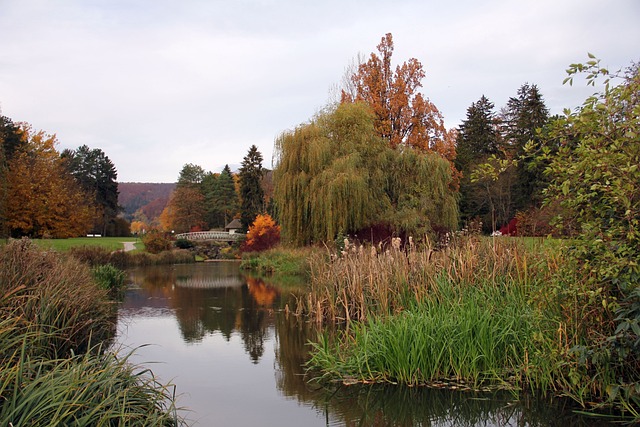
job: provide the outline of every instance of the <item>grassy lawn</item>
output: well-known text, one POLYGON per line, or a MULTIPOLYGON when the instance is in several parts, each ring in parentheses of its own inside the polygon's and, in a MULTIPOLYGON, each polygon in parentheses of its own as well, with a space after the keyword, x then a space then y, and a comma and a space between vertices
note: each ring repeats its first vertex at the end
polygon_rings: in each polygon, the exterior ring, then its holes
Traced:
POLYGON ((120 250, 124 248, 123 242, 135 242, 138 249, 142 249, 144 247, 141 241, 134 237, 78 237, 80 238, 58 239, 34 239, 33 241, 41 247, 54 249, 60 251, 66 251, 73 247, 84 246, 100 246, 113 251, 120 250))

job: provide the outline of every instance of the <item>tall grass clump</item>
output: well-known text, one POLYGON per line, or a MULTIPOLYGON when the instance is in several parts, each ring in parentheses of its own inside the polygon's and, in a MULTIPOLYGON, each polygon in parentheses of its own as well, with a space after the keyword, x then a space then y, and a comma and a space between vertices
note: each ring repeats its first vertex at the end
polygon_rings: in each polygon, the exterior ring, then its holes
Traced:
POLYGON ((554 368, 545 358, 548 351, 552 351, 544 337, 553 334, 553 324, 542 317, 529 303, 521 288, 482 284, 468 288, 463 294, 451 287, 446 276, 440 275, 435 281, 437 298, 425 298, 420 302, 416 302, 397 314, 383 317, 375 316, 364 322, 357 322, 351 325, 351 331, 332 343, 325 337, 314 348, 314 354, 310 363, 321 370, 324 378, 339 378, 343 372, 355 380, 366 382, 382 381, 410 385, 452 386, 476 390, 498 388, 512 389, 527 386, 534 388, 547 388, 554 368))
POLYGON ((403 245, 396 239, 388 249, 356 247, 349 244, 340 255, 311 259, 311 292, 299 301, 298 312, 309 315, 318 322, 343 322, 347 329, 335 339, 322 338, 315 346, 310 366, 318 369, 323 378, 345 378, 360 381, 389 381, 413 385, 450 383, 473 388, 553 388, 555 355, 565 350, 555 337, 558 326, 555 315, 540 297, 544 281, 554 274, 554 267, 526 249, 516 239, 495 239, 469 236, 455 239, 449 246, 436 250, 428 246, 417 248, 411 243, 403 245))
POLYGON ((240 268, 246 270, 251 270, 259 273, 266 274, 293 276, 301 276, 306 277, 309 273, 309 259, 315 250, 312 248, 297 248, 281 246, 280 246, 260 252, 243 252, 240 268))
POLYGON ((32 343, 55 340, 58 331, 25 330, 16 316, 0 319, 0 397, 0 425, 26 426, 61 425, 92 426, 96 425, 171 426, 180 423, 175 414, 173 388, 157 381, 149 371, 128 361, 129 355, 120 358, 111 353, 103 352, 100 346, 82 355, 75 355, 64 358, 50 358, 33 355, 32 343))
POLYGON ((28 240, 12 240, 0 252, 0 295, 4 296, 0 303, 0 311, 3 316, 14 316, 20 319, 26 327, 44 332, 51 330, 59 331, 53 335, 47 335, 47 356, 56 358, 86 352, 92 343, 99 343, 108 339, 112 336, 114 326, 113 317, 116 311, 107 296, 107 291, 97 287, 90 271, 87 267, 75 259, 61 256, 55 252, 40 249, 28 240))
MULTIPOLYGON (((417 249, 410 243, 403 247, 397 239, 388 249, 356 247, 348 244, 340 254, 316 256, 311 259, 310 293, 299 300, 296 313, 307 315, 318 323, 336 323, 345 325, 340 333, 320 337, 313 347, 309 369, 320 380, 334 379, 348 382, 391 382, 413 385, 454 386, 475 389, 528 389, 537 393, 569 396, 583 408, 594 410, 616 408, 636 421, 640 418, 636 365, 628 364, 622 369, 611 356, 618 350, 615 339, 601 334, 609 325, 616 304, 606 297, 603 289, 593 289, 588 277, 577 270, 563 243, 503 238, 465 236, 436 251, 427 245, 417 249), (596 340, 606 341, 609 355, 590 350, 596 340)), ((615 334, 626 337, 637 325, 631 320, 624 319, 615 334)), ((633 308, 640 312, 640 303, 633 308)))
POLYGON ((531 275, 544 273, 545 269, 514 239, 492 239, 473 236, 459 239, 442 250, 436 250, 428 245, 418 248, 411 242, 403 247, 399 239, 395 239, 389 248, 356 246, 348 243, 340 254, 331 254, 314 252, 310 258, 310 291, 307 297, 298 303, 298 311, 308 315, 320 322, 364 321, 370 317, 391 315, 404 310, 415 301, 440 298, 441 288, 437 281, 444 278, 460 298, 469 286, 495 286, 516 281, 524 285, 529 285, 531 275))
POLYGON ((104 265, 100 265, 95 267, 91 270, 94 278, 100 288, 108 291, 110 298, 117 299, 122 295, 125 287, 126 276, 124 271, 115 267, 109 263, 104 265))
POLYGON ((114 308, 108 297, 107 290, 99 288, 89 267, 74 258, 61 255, 57 252, 39 249, 28 240, 11 241, 0 250, 0 382, 0 425, 28 426, 53 425, 174 425, 178 423, 174 413, 173 390, 155 380, 149 371, 129 363, 127 357, 120 358, 106 349, 115 329, 114 308))

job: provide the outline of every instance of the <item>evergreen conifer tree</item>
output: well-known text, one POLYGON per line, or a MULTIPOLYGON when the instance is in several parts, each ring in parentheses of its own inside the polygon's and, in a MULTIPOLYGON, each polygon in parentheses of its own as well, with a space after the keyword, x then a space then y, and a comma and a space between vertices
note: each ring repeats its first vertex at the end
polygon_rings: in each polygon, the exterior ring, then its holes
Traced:
POLYGON ((253 222, 258 214, 262 213, 265 209, 264 204, 264 193, 261 184, 263 172, 262 162, 263 158, 255 145, 252 145, 243 160, 239 173, 240 183, 241 211, 241 221, 244 231, 247 231, 249 227, 253 222))
POLYGON ((539 131, 545 127, 549 120, 549 113, 542 96, 536 85, 526 83, 519 88, 516 97, 510 98, 505 109, 503 131, 504 137, 513 156, 518 161, 517 170, 517 179, 513 189, 513 199, 515 203, 515 209, 521 210, 541 202, 541 191, 544 186, 543 165, 533 162, 532 158, 525 153, 524 147, 528 144, 533 144, 529 146, 536 152, 540 149, 543 143, 542 135, 539 131))
POLYGON ((118 193, 117 172, 115 166, 101 149, 90 149, 86 144, 75 150, 64 150, 61 155, 65 160, 65 164, 68 170, 86 193, 93 198, 93 204, 98 210, 99 217, 95 220, 93 232, 104 235, 111 234, 113 224, 120 210, 118 203, 118 193))
POLYGON ((479 100, 471 104, 467 111, 466 120, 460 125, 457 140, 457 156, 455 160, 455 166, 463 175, 460 186, 460 199, 459 204, 460 216, 462 220, 470 220, 480 216, 486 228, 491 224, 489 205, 486 198, 482 194, 477 183, 471 182, 471 174, 476 167, 484 162, 492 155, 500 156, 500 134, 498 128, 498 121, 493 110, 494 104, 483 95, 479 100))

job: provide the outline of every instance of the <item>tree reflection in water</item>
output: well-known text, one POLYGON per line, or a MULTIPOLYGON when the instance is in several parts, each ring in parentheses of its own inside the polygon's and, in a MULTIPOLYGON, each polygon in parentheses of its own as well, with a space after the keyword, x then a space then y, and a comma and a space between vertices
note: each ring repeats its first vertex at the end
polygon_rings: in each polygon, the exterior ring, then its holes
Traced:
POLYGON ((257 363, 264 354, 264 345, 274 324, 274 311, 279 309, 281 291, 274 286, 266 283, 261 279, 239 275, 237 263, 216 263, 216 265, 176 265, 169 268, 162 266, 141 267, 130 271, 130 280, 145 292, 129 295, 124 304, 123 310, 145 309, 148 314, 150 307, 160 309, 170 309, 174 312, 183 338, 186 343, 193 344, 200 342, 209 334, 221 333, 228 342, 234 333, 238 333, 243 341, 245 349, 253 363, 257 363))
MULTIPOLYGON (((436 389, 389 386, 337 386, 333 388, 324 388, 310 382, 304 371, 309 349, 307 343, 319 333, 314 325, 285 312, 285 304, 295 305, 293 294, 300 292, 301 287, 283 286, 261 279, 239 275, 237 263, 216 263, 216 265, 187 265, 147 267, 132 270, 129 276, 135 287, 127 295, 120 311, 125 315, 135 316, 138 309, 145 317, 172 315, 176 317, 183 342, 189 346, 200 343, 209 335, 221 335, 227 343, 234 337, 240 337, 244 350, 252 364, 257 365, 265 356, 266 343, 272 343, 275 351, 274 375, 277 391, 284 399, 297 401, 300 406, 309 408, 310 420, 316 419, 314 414, 324 414, 323 425, 412 426, 561 426, 565 427, 603 425, 602 421, 577 416, 559 406, 561 402, 554 400, 541 401, 525 397, 515 401, 510 394, 491 395, 436 389)), ((188 383, 180 386, 183 392, 189 392, 188 383)))

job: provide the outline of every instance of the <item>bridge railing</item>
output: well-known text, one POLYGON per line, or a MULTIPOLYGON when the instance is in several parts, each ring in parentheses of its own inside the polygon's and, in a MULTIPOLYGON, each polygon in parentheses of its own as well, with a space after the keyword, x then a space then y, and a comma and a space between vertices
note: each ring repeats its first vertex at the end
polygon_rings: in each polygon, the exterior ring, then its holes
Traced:
POLYGON ((225 277, 205 279, 199 278, 191 278, 177 279, 175 283, 176 286, 185 288, 206 289, 212 289, 243 286, 244 282, 237 276, 233 277, 225 277))
POLYGON ((200 232, 181 233, 174 236, 178 239, 195 240, 221 240, 230 241, 237 240, 243 237, 243 235, 239 233, 231 233, 224 231, 202 231, 200 232))

